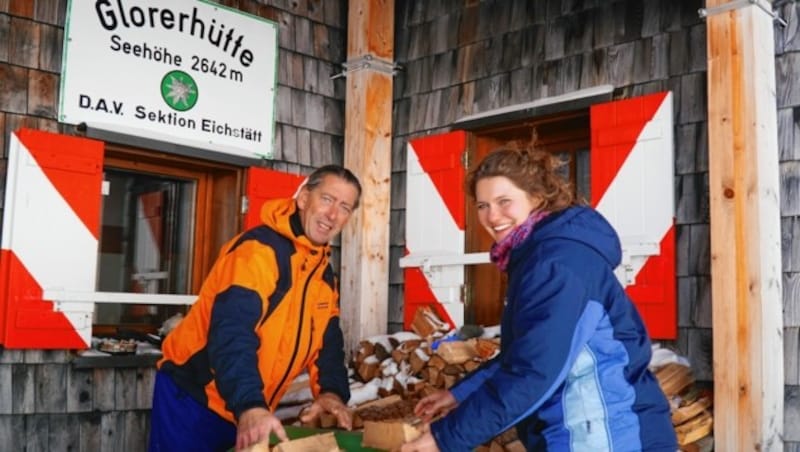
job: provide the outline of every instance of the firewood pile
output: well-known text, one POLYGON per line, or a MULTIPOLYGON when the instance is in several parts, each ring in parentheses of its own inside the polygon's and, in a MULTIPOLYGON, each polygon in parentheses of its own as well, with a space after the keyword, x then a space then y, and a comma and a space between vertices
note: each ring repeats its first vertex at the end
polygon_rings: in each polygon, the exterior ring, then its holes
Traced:
POLYGON ((363 420, 377 421, 413 419, 413 407, 419 399, 438 389, 449 388, 466 374, 497 353, 499 348, 499 339, 479 337, 466 338, 454 332, 450 332, 448 324, 442 322, 429 307, 417 310, 412 326, 413 332, 404 332, 370 338, 362 340, 351 364, 356 382, 351 387, 351 393, 357 404, 354 411, 356 426, 363 420))
MULTIPOLYGON (((378 436, 408 435, 405 430, 421 421, 413 414, 414 407, 421 398, 439 389, 451 387, 468 373, 499 352, 499 339, 492 334, 481 331, 453 331, 429 308, 420 308, 415 315, 411 330, 368 338, 361 341, 350 362, 351 382, 351 406, 353 410, 354 428, 367 430, 364 424, 378 430, 378 436)), ((712 425, 712 394, 697 387, 690 367, 673 356, 658 363, 658 355, 663 356, 666 350, 655 350, 651 369, 670 403, 673 423, 681 451, 692 452, 705 452, 713 450, 712 425)), ((515 429, 511 428, 476 450, 485 452, 524 451, 524 447, 517 437, 515 429)), ((331 415, 323 415, 312 427, 331 428, 336 426, 336 419, 331 415)))
POLYGON ((705 452, 713 449, 713 439, 711 435, 713 424, 712 406, 713 396, 710 391, 701 389, 695 384, 695 380, 690 367, 680 362, 671 362, 654 369, 654 373, 671 406, 671 417, 681 451, 692 452, 705 452))
MULTIPOLYGON (((479 328, 471 329, 463 328, 455 333, 430 308, 424 307, 417 310, 411 328, 414 332, 402 332, 391 335, 374 337, 362 341, 351 362, 355 383, 351 385, 352 397, 355 401, 354 416, 354 428, 359 428, 366 423, 369 428, 375 422, 385 423, 400 422, 410 425, 420 422, 413 414, 414 407, 421 398, 436 390, 449 388, 471 371, 499 352, 499 340, 490 332, 479 328)), ((525 451, 524 447, 517 437, 513 428, 497 437, 478 450, 495 451, 525 451)))

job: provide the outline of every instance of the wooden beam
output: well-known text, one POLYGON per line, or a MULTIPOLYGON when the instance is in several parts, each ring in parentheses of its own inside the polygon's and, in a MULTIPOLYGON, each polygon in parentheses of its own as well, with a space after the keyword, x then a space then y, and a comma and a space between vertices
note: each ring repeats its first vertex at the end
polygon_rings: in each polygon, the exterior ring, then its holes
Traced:
POLYGON ((342 234, 341 307, 346 350, 351 353, 362 338, 385 333, 388 325, 389 245, 393 74, 386 70, 393 65, 394 11, 394 0, 349 0, 347 52, 348 63, 346 99, 344 164, 359 177, 363 190, 360 206, 342 234))
POLYGON ((707 0, 709 166, 714 382, 714 435, 716 450, 782 450, 784 380, 783 373, 780 213, 773 19, 755 4, 748 3, 722 13, 713 8, 732 2, 728 0, 707 0))

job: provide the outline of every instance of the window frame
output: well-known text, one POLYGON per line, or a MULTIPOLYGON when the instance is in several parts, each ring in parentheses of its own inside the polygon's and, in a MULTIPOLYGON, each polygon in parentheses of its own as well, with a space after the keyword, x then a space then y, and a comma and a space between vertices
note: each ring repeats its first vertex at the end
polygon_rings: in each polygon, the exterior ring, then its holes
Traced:
MULTIPOLYGON (((105 155, 103 161, 103 170, 112 169, 151 175, 190 180, 196 183, 196 190, 194 216, 194 239, 190 258, 189 291, 192 298, 199 292, 204 279, 210 270, 217 253, 221 246, 241 229, 242 218, 241 211, 242 193, 246 168, 228 164, 190 158, 182 156, 106 143, 105 155), (223 210, 221 215, 216 213, 223 210)), ((92 332, 94 336, 112 335, 122 329, 148 333, 155 332, 159 325, 122 323, 100 324, 92 324, 92 332)), ((132 294, 133 298, 144 294, 132 294)), ((177 300, 181 298, 168 297, 177 300)))

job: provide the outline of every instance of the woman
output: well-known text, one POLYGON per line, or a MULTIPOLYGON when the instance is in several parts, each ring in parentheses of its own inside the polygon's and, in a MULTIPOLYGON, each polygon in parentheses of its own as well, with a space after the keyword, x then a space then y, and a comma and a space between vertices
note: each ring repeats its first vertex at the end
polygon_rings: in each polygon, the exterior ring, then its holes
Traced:
POLYGON ((554 156, 534 149, 502 148, 490 154, 467 176, 467 190, 476 202, 478 220, 495 241, 490 253, 492 261, 509 276, 501 327, 501 353, 448 390, 441 390, 420 400, 414 412, 425 421, 440 417, 421 438, 403 446, 402 451, 453 451, 470 450, 514 425, 527 450, 550 450, 677 451, 677 444, 666 399, 648 368, 652 348, 641 319, 613 272, 622 257, 619 238, 608 222, 592 208, 577 206, 570 186, 557 174, 558 161, 554 156))

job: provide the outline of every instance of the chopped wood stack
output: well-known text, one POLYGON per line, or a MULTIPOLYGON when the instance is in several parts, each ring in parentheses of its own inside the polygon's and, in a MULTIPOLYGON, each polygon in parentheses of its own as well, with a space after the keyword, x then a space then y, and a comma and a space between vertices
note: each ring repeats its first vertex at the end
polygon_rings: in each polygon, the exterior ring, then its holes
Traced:
POLYGON ((387 397, 391 395, 398 395, 405 399, 429 393, 435 389, 451 387, 467 373, 495 354, 500 346, 497 339, 474 338, 466 340, 450 339, 440 342, 434 351, 429 338, 425 340, 416 335, 410 336, 405 332, 406 337, 402 342, 395 336, 381 336, 362 341, 352 364, 357 378, 364 386, 354 385, 350 388, 357 392, 362 388, 376 388, 376 397, 387 397))
MULTIPOLYGON (((422 308, 417 311, 412 327, 415 333, 403 332, 392 335, 378 336, 361 341, 351 365, 358 382, 351 386, 352 398, 357 400, 354 410, 354 428, 364 428, 365 445, 368 431, 370 438, 375 438, 374 430, 393 429, 393 435, 381 434, 377 437, 398 437, 415 431, 409 427, 419 421, 414 415, 413 410, 419 399, 438 389, 449 388, 463 377, 499 351, 499 338, 473 338, 462 341, 457 334, 448 334, 449 327, 428 308, 422 308)), ((524 451, 522 444, 516 437, 515 430, 511 429, 493 440, 483 451, 524 451)))
POLYGON ((712 407, 713 395, 708 391, 697 389, 691 368, 679 363, 668 363, 655 370, 655 375, 671 406, 672 420, 680 447, 682 451, 704 451, 713 445, 713 441, 710 437, 713 425, 712 407))
MULTIPOLYGON (((369 338, 362 341, 350 364, 354 381, 351 385, 351 404, 354 414, 354 429, 360 429, 371 424, 370 438, 374 438, 374 429, 393 429, 392 438, 399 438, 414 430, 408 427, 419 423, 413 412, 414 407, 420 399, 438 389, 449 388, 471 371, 499 352, 499 338, 475 338, 460 340, 428 307, 418 310, 412 325, 413 332, 403 332, 369 338)), ((653 370, 659 384, 670 402, 672 418, 681 452, 709 452, 714 448, 711 434, 713 423, 712 408, 713 396, 709 391, 697 388, 690 366, 661 360, 653 370)), ((523 451, 524 447, 517 437, 515 428, 511 428, 476 450, 484 452, 523 451)), ((335 427, 336 419, 332 416, 323 416, 316 427, 335 427)), ((663 357, 666 349, 656 351, 663 357)), ((378 437, 389 436, 380 433, 378 437)))

